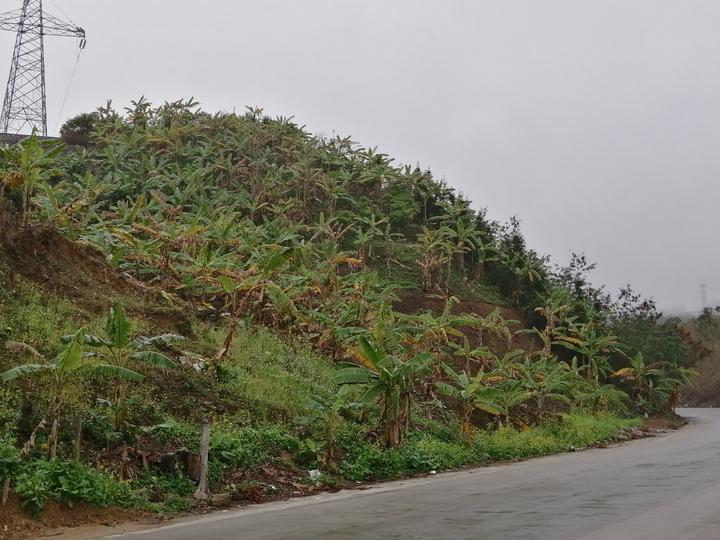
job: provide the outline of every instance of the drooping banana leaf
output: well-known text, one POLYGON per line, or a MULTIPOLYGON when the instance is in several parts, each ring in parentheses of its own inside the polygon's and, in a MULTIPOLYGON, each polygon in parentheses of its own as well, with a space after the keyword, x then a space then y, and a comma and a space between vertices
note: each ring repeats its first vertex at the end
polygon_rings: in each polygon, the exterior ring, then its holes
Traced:
POLYGON ((163 354, 155 351, 141 351, 133 354, 133 359, 134 358, 155 366, 170 369, 175 367, 176 365, 170 358, 163 354))
POLYGON ((0 380, 7 382, 22 377, 26 375, 45 370, 51 370, 55 369, 55 366, 51 364, 25 364, 6 371, 0 374, 0 380))

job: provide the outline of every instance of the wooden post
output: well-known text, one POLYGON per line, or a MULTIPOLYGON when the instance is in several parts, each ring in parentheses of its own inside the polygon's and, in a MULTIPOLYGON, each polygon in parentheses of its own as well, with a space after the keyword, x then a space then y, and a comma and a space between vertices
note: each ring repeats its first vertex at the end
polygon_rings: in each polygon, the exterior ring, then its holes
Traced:
POLYGON ((76 419, 75 432, 75 438, 74 457, 76 461, 80 461, 81 443, 82 432, 83 420, 82 415, 79 413, 76 419))
POLYGON ((202 499, 207 497, 208 458, 209 452, 210 437, 212 421, 211 419, 206 419, 203 424, 202 429, 200 445, 200 476, 197 489, 194 495, 195 498, 202 499))
POLYGON ((3 483, 2 492, 2 500, 1 502, 2 506, 5 506, 7 502, 9 494, 10 482, 10 478, 6 478, 3 483))

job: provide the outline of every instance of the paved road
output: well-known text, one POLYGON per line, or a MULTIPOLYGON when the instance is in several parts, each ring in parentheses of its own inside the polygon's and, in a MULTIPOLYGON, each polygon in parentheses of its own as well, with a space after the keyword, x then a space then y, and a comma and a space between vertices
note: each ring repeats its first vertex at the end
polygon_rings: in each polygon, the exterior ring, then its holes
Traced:
POLYGON ((237 539, 395 539, 552 540, 641 540, 720 540, 720 409, 686 409, 680 412, 691 420, 691 424, 682 430, 659 438, 636 441, 620 447, 547 457, 520 463, 440 475, 430 478, 382 485, 365 491, 335 494, 247 508, 184 521, 148 531, 122 534, 114 537, 129 540, 237 539))

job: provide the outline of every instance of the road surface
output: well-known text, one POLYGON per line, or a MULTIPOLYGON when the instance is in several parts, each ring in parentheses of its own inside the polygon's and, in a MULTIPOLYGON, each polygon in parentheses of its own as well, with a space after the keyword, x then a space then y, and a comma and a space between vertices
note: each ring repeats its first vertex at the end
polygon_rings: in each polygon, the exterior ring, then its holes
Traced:
POLYGON ((547 457, 519 463, 445 474, 423 479, 385 484, 357 492, 348 492, 257 506, 182 521, 149 530, 126 533, 121 529, 113 530, 114 537, 128 540, 253 539, 365 539, 596 540, 711 540, 720 539, 720 409, 685 409, 680 412, 691 420, 690 425, 679 431, 657 438, 635 441, 622 446, 547 457))

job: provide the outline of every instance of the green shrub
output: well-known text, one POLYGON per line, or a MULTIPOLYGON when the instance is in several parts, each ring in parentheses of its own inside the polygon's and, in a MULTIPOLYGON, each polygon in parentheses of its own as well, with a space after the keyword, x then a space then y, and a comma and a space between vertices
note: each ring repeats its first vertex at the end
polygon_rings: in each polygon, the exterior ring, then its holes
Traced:
POLYGON ((476 438, 475 446, 487 455, 492 460, 505 460, 543 455, 562 450, 559 441, 539 428, 532 428, 526 431, 521 431, 508 427, 503 427, 493 432, 481 434, 476 438))
POLYGON ((563 442, 566 446, 585 447, 595 443, 609 440, 616 434, 619 429, 639 424, 638 419, 626 419, 607 414, 601 414, 593 415, 589 414, 573 413, 561 417, 555 422, 550 422, 545 425, 544 429, 563 442))
POLYGON ((133 486, 145 489, 153 496, 149 498, 163 498, 168 495, 173 495, 181 497, 187 497, 193 494, 196 488, 195 483, 190 479, 180 474, 165 474, 156 469, 149 469, 141 472, 133 482, 133 486))
MULTIPOLYGON (((459 468, 468 465, 477 465, 489 460, 498 461, 544 455, 568 450, 571 446, 582 447, 609 439, 621 428, 635 424, 638 420, 627 420, 608 415, 593 415, 573 413, 523 431, 509 427, 505 427, 492 431, 478 431, 474 445, 470 447, 458 440, 457 436, 443 430, 437 433, 431 430, 425 432, 411 431, 404 446, 390 450, 385 450, 365 438, 359 426, 345 425, 339 440, 344 456, 340 470, 341 475, 352 481, 382 480, 439 470, 459 468)), ((435 422, 429 421, 428 426, 432 427, 435 422)))
POLYGON ((393 478, 400 476, 407 472, 407 464, 402 458, 402 448, 389 450, 383 450, 379 445, 358 441, 349 450, 341 464, 340 471, 345 478, 354 481, 362 481, 393 478))
POLYGON ((468 464, 479 463, 485 459, 484 455, 460 442, 450 442, 439 439, 430 434, 425 434, 415 431, 409 432, 406 442, 403 446, 389 450, 383 449, 380 445, 369 442, 363 437, 359 427, 350 425, 344 427, 338 441, 344 454, 340 469, 342 476, 353 481, 361 481, 389 479, 438 470, 457 468, 468 464))
POLYGON ((172 420, 168 420, 164 422, 150 426, 145 426, 138 429, 146 438, 152 438, 154 443, 164 446, 170 444, 177 446, 183 446, 187 448, 192 452, 198 452, 200 433, 200 427, 185 423, 172 420))
POLYGON ((16 474, 20 465, 20 452, 9 439, 0 439, 0 483, 4 482, 7 479, 12 479, 16 474))
MULTIPOLYGON (((16 388, 5 385, 0 387, 0 439, 14 437, 19 419, 18 392, 16 388)), ((0 342, 0 349, 2 345, 0 342)))
POLYGON ((432 466, 430 470, 444 470, 458 468, 469 464, 478 463, 485 460, 485 456, 474 449, 463 444, 443 441, 431 438, 424 438, 416 442, 411 443, 409 447, 413 449, 414 454, 421 457, 421 461, 432 466))
POLYGON ((211 438, 210 453, 211 460, 217 461, 225 467, 236 468, 252 468, 267 463, 284 451, 295 453, 301 449, 301 444, 298 438, 288 432, 285 426, 271 425, 254 428, 246 427, 231 431, 222 428, 215 430, 211 438))
MULTIPOLYGON (((416 431, 425 435, 429 435, 438 440, 451 443, 457 443, 462 442, 460 435, 460 423, 456 415, 451 411, 447 409, 440 409, 438 414, 442 415, 438 418, 428 418, 427 414, 423 411, 413 411, 411 418, 411 422, 416 431)), ((407 435, 412 437, 412 432, 407 435)))
POLYGON ((190 498, 196 489, 195 483, 190 479, 180 474, 165 474, 156 469, 150 469, 141 472, 139 476, 132 482, 132 487, 141 489, 149 503, 144 507, 151 511, 173 513, 184 512, 190 509, 192 503, 190 498))
POLYGON ((75 502, 84 502, 98 506, 132 506, 137 501, 128 484, 117 480, 114 476, 91 468, 78 462, 52 461, 41 459, 23 464, 15 480, 15 492, 20 496, 22 506, 37 514, 42 510, 47 499, 52 498, 69 505, 75 502))
POLYGON ((501 428, 493 432, 480 433, 474 446, 494 460, 504 460, 536 456, 565 451, 572 447, 578 448, 608 440, 621 428, 637 424, 637 419, 623 419, 607 414, 594 415, 578 413, 571 413, 549 421, 540 426, 521 431, 507 427, 501 428))
POLYGON ((91 135, 98 121, 98 114, 94 112, 92 113, 81 113, 71 118, 63 124, 60 130, 60 134, 63 142, 69 145, 88 146, 91 141, 91 135))
POLYGON ((56 345, 61 337, 81 325, 87 323, 87 316, 77 306, 66 300, 49 294, 38 286, 11 273, 0 256, 0 281, 4 281, 5 286, 0 287, 0 343, 6 340, 29 343, 45 354, 56 352, 56 345))

